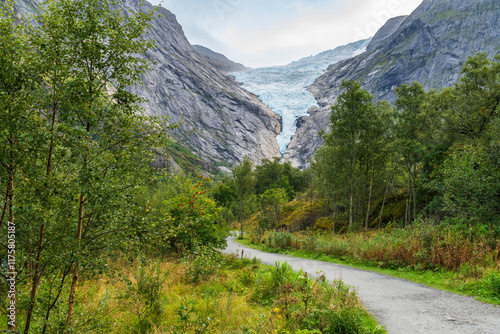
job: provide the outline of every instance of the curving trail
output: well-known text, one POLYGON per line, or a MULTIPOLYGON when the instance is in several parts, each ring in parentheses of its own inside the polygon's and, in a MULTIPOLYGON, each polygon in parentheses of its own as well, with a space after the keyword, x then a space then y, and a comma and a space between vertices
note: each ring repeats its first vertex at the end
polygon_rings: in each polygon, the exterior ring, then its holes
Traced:
POLYGON ((244 256, 251 258, 256 257, 261 259, 262 263, 273 265, 277 261, 286 262, 296 270, 302 269, 312 276, 316 276, 316 271, 323 270, 327 279, 341 278, 347 283, 356 287, 365 306, 391 334, 415 334, 419 333, 432 334, 486 334, 500 334, 500 308, 495 306, 478 302, 474 298, 437 290, 423 285, 373 272, 356 269, 336 264, 278 254, 267 253, 249 248, 235 242, 234 237, 230 237, 225 252, 231 253, 244 251, 244 256))

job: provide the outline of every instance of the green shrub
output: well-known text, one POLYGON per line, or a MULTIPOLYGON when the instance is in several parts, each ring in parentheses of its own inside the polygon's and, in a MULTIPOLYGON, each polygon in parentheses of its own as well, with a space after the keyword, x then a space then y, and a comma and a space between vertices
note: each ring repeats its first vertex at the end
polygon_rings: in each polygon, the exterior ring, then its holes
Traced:
POLYGON ((333 227, 333 219, 330 217, 322 217, 318 219, 317 219, 314 224, 314 228, 315 230, 328 231, 332 231, 333 227))
POLYGON ((208 279, 209 277, 218 273, 221 267, 223 260, 221 253, 211 245, 202 245, 198 243, 194 244, 192 249, 184 259, 184 261, 186 268, 186 279, 188 282, 195 283, 208 279))
POLYGON ((384 333, 383 328, 377 325, 360 303, 356 291, 339 279, 328 283, 322 273, 314 280, 302 271, 294 272, 290 266, 285 263, 276 262, 276 266, 259 272, 254 283, 254 293, 251 298, 255 303, 274 306, 273 312, 274 316, 271 320, 281 328, 277 333, 384 333))
POLYGON ((284 249, 289 249, 292 245, 292 238, 294 237, 292 233, 286 232, 271 232, 265 241, 266 246, 273 248, 284 249))
POLYGON ((210 317, 205 317, 199 314, 198 310, 196 307, 196 302, 192 300, 187 301, 182 299, 176 311, 178 315, 178 325, 172 327, 171 334, 182 334, 193 333, 199 334, 210 333, 214 333, 218 323, 216 320, 210 317))
POLYGON ((192 250, 196 243, 210 245, 217 248, 224 248, 226 241, 227 232, 220 222, 224 221, 220 215, 221 210, 217 205, 210 197, 209 189, 210 179, 200 175, 198 180, 194 180, 190 178, 174 177, 172 181, 174 189, 173 196, 164 201, 161 210, 162 216, 160 229, 162 233, 157 233, 164 243, 168 244, 172 249, 176 249, 180 252, 192 250))
POLYGON ((487 275, 485 279, 483 279, 482 285, 483 295, 487 297, 499 299, 500 301, 500 273, 491 273, 487 275))
POLYGON ((162 272, 159 262, 150 260, 144 257, 140 257, 139 264, 135 277, 135 283, 129 282, 129 288, 127 294, 129 299, 131 295, 140 302, 141 307, 137 308, 138 314, 137 332, 142 333, 146 333, 150 331, 153 325, 160 324, 164 310, 161 301, 163 297, 163 286, 169 272, 162 272))

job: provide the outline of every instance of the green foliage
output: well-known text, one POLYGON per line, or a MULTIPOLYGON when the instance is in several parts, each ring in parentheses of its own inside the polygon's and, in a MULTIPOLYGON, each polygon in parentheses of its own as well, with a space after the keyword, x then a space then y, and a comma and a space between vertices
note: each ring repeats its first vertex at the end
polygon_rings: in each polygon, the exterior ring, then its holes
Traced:
POLYGON ((279 227, 281 215, 284 204, 300 192, 305 190, 309 183, 309 173, 295 168, 288 162, 281 163, 277 157, 272 161, 264 159, 261 165, 254 166, 247 156, 243 161, 233 167, 231 177, 226 177, 214 187, 214 197, 219 205, 223 207, 222 214, 227 223, 236 219, 240 225, 240 234, 243 234, 243 228, 244 220, 254 215, 251 220, 256 222, 256 227, 252 232, 253 237, 259 240, 267 229, 279 227))
POLYGON ((18 287, 32 292, 18 305, 19 323, 27 333, 33 323, 42 333, 56 331, 79 331, 81 319, 73 315, 76 286, 81 278, 97 277, 108 271, 107 259, 113 252, 125 250, 136 244, 136 233, 144 215, 136 200, 140 187, 156 176, 149 166, 152 160, 151 148, 165 145, 164 121, 143 115, 139 105, 142 100, 127 89, 138 82, 149 61, 141 55, 154 44, 141 37, 153 18, 153 12, 141 11, 124 16, 116 0, 99 1, 95 0, 76 1, 47 1, 32 24, 21 19, 15 24, 10 11, 1 6, 0 25, 2 32, 0 52, 0 140, 5 143, 0 150, 0 186, 4 195, 0 198, 1 222, 1 236, 3 240, 7 220, 18 223, 16 259, 20 268, 30 268, 28 273, 19 271, 18 287), (51 288, 50 294, 43 294, 47 280, 51 288))
POLYGON ((323 217, 316 220, 314 225, 314 229, 317 230, 327 231, 331 231, 333 227, 333 220, 329 217, 323 217))
POLYGON ((209 279, 213 274, 218 274, 222 264, 223 263, 221 253, 211 245, 207 245, 195 244, 189 253, 185 257, 185 263, 187 268, 186 275, 187 282, 195 283, 209 279))
POLYGON ((499 165, 493 162, 486 152, 482 148, 464 147, 463 149, 452 152, 442 167, 442 171, 444 183, 443 192, 444 208, 454 214, 468 219, 470 223, 474 223, 493 224, 498 221, 500 212, 500 207, 497 199, 500 195, 500 172, 499 165))
POLYGON ((271 223, 271 227, 279 227, 280 220, 283 208, 287 201, 286 191, 281 188, 276 189, 270 189, 263 193, 260 197, 260 201, 264 214, 268 219, 271 223))
POLYGON ((383 328, 370 321, 367 313, 358 303, 358 298, 354 289, 340 280, 335 280, 331 283, 324 280, 324 274, 320 273, 316 279, 311 279, 308 274, 301 271, 295 273, 290 266, 285 263, 278 263, 271 270, 259 273, 255 282, 256 288, 251 300, 263 304, 272 304, 278 321, 283 322, 281 333, 341 333, 384 333, 383 328))
POLYGON ((163 240, 173 247, 190 250, 194 248, 198 242, 205 245, 211 245, 217 248, 225 246, 225 232, 220 223, 220 209, 210 197, 210 190, 208 194, 210 179, 199 175, 198 182, 187 177, 183 178, 178 176, 174 177, 171 182, 178 183, 176 190, 163 204, 161 211, 163 215, 163 240))
POLYGON ((499 273, 490 272, 483 280, 482 283, 482 294, 486 296, 487 297, 494 298, 500 301, 500 277, 499 273))
POLYGON ((135 276, 135 284, 129 283, 128 293, 133 295, 135 299, 140 301, 141 306, 137 311, 138 320, 137 329, 139 333, 146 333, 150 332, 152 326, 160 323, 164 310, 162 303, 162 299, 164 295, 163 288, 168 272, 162 272, 159 263, 142 257, 139 259, 140 263, 135 276))
POLYGON ((337 258, 368 263, 375 263, 380 267, 397 268, 419 270, 434 270, 439 269, 461 271, 480 276, 484 269, 495 266, 500 245, 498 241, 498 231, 494 228, 483 228, 485 225, 467 225, 457 221, 448 221, 437 226, 429 223, 416 223, 405 228, 398 228, 391 226, 378 232, 368 234, 351 232, 343 235, 319 234, 311 234, 311 230, 305 234, 279 233, 269 233, 264 239, 264 244, 270 249, 293 250, 305 251, 316 256, 322 254, 337 258), (478 271, 477 267, 484 268, 478 271))
POLYGON ((474 224, 497 225, 499 220, 498 195, 498 167, 500 160, 498 139, 500 94, 500 57, 491 60, 484 54, 480 53, 466 60, 462 70, 462 76, 457 84, 439 91, 427 91, 418 83, 404 84, 396 89, 395 113, 387 101, 374 105, 369 94, 356 82, 343 82, 344 91, 332 109, 329 133, 321 132, 325 144, 316 151, 311 167, 313 183, 318 195, 326 200, 332 220, 349 215, 349 226, 360 225, 364 218, 365 228, 378 226, 391 220, 397 223, 402 216, 405 226, 422 216, 433 217, 437 223, 448 217, 474 224), (401 199, 400 193, 404 188, 406 195, 401 199))
POLYGON ((139 253, 146 250, 151 254, 162 255, 171 252, 177 252, 181 257, 198 245, 205 245, 220 248, 225 247, 225 239, 228 232, 221 215, 221 209, 214 200, 212 196, 213 184, 211 179, 203 176, 192 177, 179 174, 177 175, 160 177, 140 189, 141 191, 136 198, 138 205, 138 215, 142 217, 135 229, 135 237, 140 244, 133 250, 139 253))
POLYGON ((187 301, 182 299, 181 303, 177 309, 178 319, 179 324, 176 327, 175 325, 172 333, 176 334, 193 333, 199 334, 208 333, 213 333, 216 327, 216 323, 213 318, 200 316, 193 300, 187 301))
POLYGON ((429 93, 429 99, 424 111, 432 121, 433 136, 429 133, 421 139, 427 147, 428 154, 424 157, 422 193, 431 198, 428 208, 428 212, 453 215, 458 218, 469 219, 471 223, 490 224, 498 222, 498 208, 495 207, 494 198, 498 192, 498 151, 493 134, 498 127, 498 107, 500 99, 500 62, 490 60, 482 53, 468 59, 462 70, 463 75, 456 85, 436 93, 429 93), (465 183, 470 182, 470 190, 465 183), (472 202, 467 204, 467 197, 472 202))
POLYGON ((240 224, 240 238, 243 234, 243 220, 249 213, 245 208, 247 207, 249 202, 251 201, 255 186, 256 181, 257 181, 253 172, 253 164, 249 158, 245 157, 243 161, 232 169, 232 175, 234 182, 234 187, 237 199, 238 217, 240 224))
POLYGON ((256 243, 260 243, 267 229, 271 226, 271 222, 268 216, 266 215, 259 214, 257 217, 257 223, 253 230, 252 231, 251 237, 252 241, 256 243))
POLYGON ((279 158, 276 157, 271 161, 267 159, 262 160, 262 164, 255 167, 255 174, 257 179, 256 186, 256 195, 262 195, 268 190, 281 188, 285 190, 289 201, 296 195, 296 194, 305 190, 308 184, 308 176, 306 171, 302 171, 297 168, 294 168, 289 161, 281 163, 279 158))
POLYGON ((267 247, 278 249, 288 249, 292 246, 294 239, 295 238, 293 234, 288 232, 270 232, 266 238, 265 239, 265 243, 267 247))
POLYGON ((391 161, 392 157, 389 150, 389 144, 393 135, 392 131, 393 123, 393 110, 389 103, 384 101, 376 104, 371 101, 373 97, 356 82, 343 82, 342 87, 344 91, 339 97, 338 102, 332 109, 330 120, 330 133, 323 132, 319 134, 324 138, 324 145, 316 151, 312 165, 313 183, 318 191, 318 195, 326 199, 329 208, 334 218, 347 213, 349 229, 365 220, 367 226, 370 213, 370 203, 374 196, 380 196, 383 183, 375 176, 386 174, 387 163, 391 161))

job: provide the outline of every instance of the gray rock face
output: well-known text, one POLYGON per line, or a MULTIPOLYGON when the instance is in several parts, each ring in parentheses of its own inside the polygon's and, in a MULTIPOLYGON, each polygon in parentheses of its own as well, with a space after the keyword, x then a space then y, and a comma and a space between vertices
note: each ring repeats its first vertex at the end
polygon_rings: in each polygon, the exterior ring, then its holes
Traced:
MULTIPOLYGON (((181 126, 171 132, 172 137, 181 145, 197 154, 199 158, 217 166, 226 166, 242 160, 244 156, 248 156, 255 162, 281 155, 275 138, 281 132, 281 118, 265 105, 254 95, 241 88, 239 84, 209 64, 205 58, 195 51, 186 38, 173 13, 160 7, 149 31, 143 38, 156 40, 156 48, 146 51, 146 57, 154 61, 149 71, 141 76, 143 84, 132 87, 129 90, 150 101, 142 107, 151 115, 165 115, 170 117, 171 122, 182 122, 181 126)), ((141 8, 141 0, 122 0, 123 9, 127 13, 153 9, 152 5, 146 1, 141 8)), ((16 8, 22 16, 34 12, 39 6, 40 0, 17 0, 16 8)))
MULTIPOLYGON (((26 18, 30 15, 32 15, 38 13, 41 1, 39 0, 17 0, 13 3, 13 7, 15 14, 16 12, 16 19, 19 18, 26 18)), ((0 3, 5 4, 7 3, 7 0, 0 0, 0 3)))
POLYGON ((308 67, 313 66, 316 64, 322 68, 323 64, 329 65, 334 64, 340 61, 348 59, 363 53, 368 46, 372 42, 372 38, 367 38, 369 39, 362 40, 345 45, 339 46, 333 49, 327 50, 315 55, 303 58, 299 60, 291 62, 290 64, 286 65, 286 67, 291 68, 297 68, 305 66, 308 67))
POLYGON ((391 19, 387 21, 385 25, 381 28, 380 28, 372 39, 370 43, 367 47, 367 51, 373 51, 383 43, 383 41, 393 35, 401 25, 408 16, 400 16, 391 19))
POLYGON ((395 88, 404 83, 419 82, 427 89, 437 89, 452 85, 458 81, 462 65, 468 57, 479 52, 487 52, 491 58, 500 53, 500 0, 425 0, 409 17, 390 20, 373 39, 366 52, 358 56, 331 66, 309 89, 314 95, 321 110, 314 110, 309 117, 304 117, 298 130, 285 155, 294 165, 303 168, 309 166, 307 161, 322 143, 318 135, 318 130, 327 128, 331 105, 335 104, 340 92, 340 86, 343 80, 358 80, 378 100, 395 101, 395 88))
MULTIPOLYGON (((239 84, 211 66, 206 60, 195 51, 186 38, 174 15, 164 8, 159 8, 159 15, 154 21, 149 33, 144 37, 156 40, 156 48, 148 51, 146 56, 155 61, 152 70, 142 75, 143 85, 138 85, 130 89, 135 93, 148 99, 149 103, 144 106, 147 112, 153 115, 169 115, 172 122, 182 122, 181 126, 171 133, 182 145, 196 153, 200 158, 218 165, 229 165, 242 160, 244 156, 248 156, 255 162, 281 155, 275 138, 281 130, 281 118, 266 106, 254 95, 241 88, 239 84)), ((126 10, 139 11, 141 0, 122 0, 126 10)), ((153 7, 146 1, 143 11, 153 7)))
POLYGON ((208 48, 198 45, 193 45, 193 48, 208 61, 208 63, 220 71, 226 74, 248 70, 251 69, 246 67, 242 64, 232 61, 222 54, 213 51, 208 48))

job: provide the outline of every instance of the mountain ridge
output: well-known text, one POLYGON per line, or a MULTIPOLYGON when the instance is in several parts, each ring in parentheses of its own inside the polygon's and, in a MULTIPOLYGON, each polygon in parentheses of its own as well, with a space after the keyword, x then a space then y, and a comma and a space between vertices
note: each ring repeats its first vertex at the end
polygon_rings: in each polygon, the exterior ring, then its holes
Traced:
POLYGON ((206 59, 213 67, 226 74, 248 70, 251 69, 240 63, 237 63, 229 59, 224 55, 220 53, 214 51, 206 47, 199 45, 193 45, 193 48, 201 55, 206 58, 206 59))
MULTIPOLYGON (((159 6, 159 14, 164 14, 165 18, 158 16, 153 23, 153 29, 144 37, 156 40, 157 48, 147 51, 146 56, 157 63, 142 78, 144 85, 139 85, 132 88, 133 92, 150 100, 149 104, 143 107, 152 115, 167 115, 171 117, 172 122, 182 122, 181 126, 172 132, 172 136, 182 145, 197 154, 199 158, 219 166, 227 172, 227 167, 242 160, 247 155, 254 163, 280 155, 275 137, 281 128, 281 119, 266 106, 254 95, 241 88, 239 84, 212 66, 191 46, 174 14, 159 6)), ((121 0, 127 10, 140 10, 141 0, 121 0)), ((145 10, 153 8, 151 4, 145 2, 145 10)))

